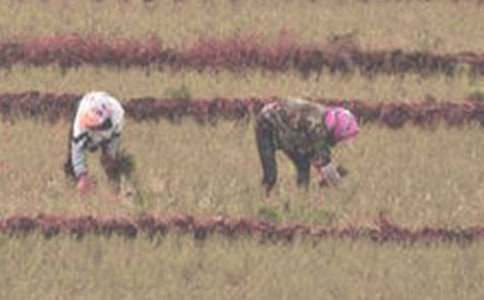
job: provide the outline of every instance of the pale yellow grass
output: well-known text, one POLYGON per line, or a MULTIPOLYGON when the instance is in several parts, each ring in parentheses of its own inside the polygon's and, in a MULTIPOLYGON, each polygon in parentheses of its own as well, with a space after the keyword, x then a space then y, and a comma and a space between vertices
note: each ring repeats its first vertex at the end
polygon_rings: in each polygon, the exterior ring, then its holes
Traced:
POLYGON ((29 90, 62 93, 66 92, 82 94, 90 90, 107 90, 123 100, 128 98, 149 96, 160 97, 176 97, 182 91, 188 92, 193 98, 204 97, 248 97, 295 96, 319 98, 342 98, 383 101, 421 101, 430 96, 438 100, 460 101, 475 91, 484 91, 484 84, 481 77, 474 78, 461 74, 452 77, 437 75, 427 77, 411 74, 400 76, 377 76, 370 78, 358 74, 343 76, 324 73, 319 77, 314 75, 304 79, 298 72, 276 73, 253 71, 235 73, 227 71, 201 73, 196 71, 163 72, 134 69, 119 70, 110 68, 83 67, 62 72, 58 67, 28 68, 17 66, 8 71, 0 69, 0 92, 21 92, 29 90))
MULTIPOLYGON (((134 123, 129 119, 123 137, 123 145, 136 156, 136 182, 122 184, 125 189, 138 189, 135 197, 113 193, 97 162, 98 154, 89 154, 89 171, 98 181, 97 191, 85 198, 80 198, 62 173, 69 124, 63 122, 53 125, 23 119, 12 126, 0 122, 0 215, 49 213, 62 214, 136 215, 142 213, 186 212, 199 215, 218 214, 268 217, 276 221, 301 221, 325 225, 370 225, 382 213, 395 222, 411 228, 426 226, 470 226, 484 223, 483 130, 474 125, 456 129, 439 128, 433 132, 410 128, 397 131, 365 125, 353 149, 336 148, 335 159, 348 167, 351 173, 338 190, 321 190, 313 184, 308 193, 297 191, 294 182, 294 169, 286 158, 279 154, 280 177, 270 205, 264 203, 260 186, 260 170, 254 142, 253 124, 222 123, 215 127, 201 128, 190 122, 177 126, 166 123, 134 123)), ((324 241, 316 245, 304 240, 291 245, 261 244, 253 240, 228 241, 214 236, 200 245, 187 236, 170 236, 152 241, 142 237, 135 239, 89 237, 81 241, 60 237, 47 240, 37 236, 14 238, 2 235, 0 239, 0 299, 484 299, 482 242, 463 247, 445 244, 428 246, 377 245, 365 242, 324 241)), ((107 37, 160 38, 167 45, 183 46, 202 36, 230 37, 246 33, 258 33, 271 41, 285 29, 301 43, 323 43, 335 36, 348 35, 361 43, 362 48, 399 48, 448 52, 471 51, 484 52, 483 6, 478 6, 472 1, 368 1, 272 1, 250 0, 238 1, 156 0, 149 4, 138 1, 69 1, 65 0, 25 1, 8 0, 0 3, 0 38, 71 33, 95 34, 107 37)), ((483 88, 481 79, 459 75, 454 77, 406 75, 402 77, 378 76, 370 80, 361 76, 302 78, 296 73, 276 74, 253 71, 240 75, 227 72, 200 74, 196 72, 163 73, 137 69, 123 70, 85 67, 63 73, 52 67, 39 69, 15 67, 10 71, 0 71, 0 92, 38 91, 83 93, 89 90, 107 90, 123 99, 142 96, 171 97, 184 86, 195 97, 299 96, 373 99, 378 100, 421 100, 430 95, 438 99, 461 100, 470 93, 483 88)))
POLYGON ((128 121, 123 138, 124 147, 135 155, 137 167, 136 183, 123 185, 126 191, 137 188, 138 196, 131 197, 115 194, 109 186, 97 160, 99 154, 89 154, 90 173, 99 183, 97 191, 82 200, 63 176, 62 165, 65 159, 68 124, 62 123, 52 126, 29 121, 20 121, 14 125, 1 124, 2 141, 0 182, 1 216, 17 213, 120 214, 183 212, 199 215, 216 214, 262 216, 268 209, 274 211, 270 217, 276 220, 295 220, 328 225, 358 224, 371 226, 381 212, 397 223, 412 227, 428 225, 441 226, 469 226, 484 223, 484 208, 482 202, 484 193, 482 161, 484 145, 482 128, 476 126, 448 129, 442 127, 430 132, 411 127, 397 131, 365 125, 353 149, 335 147, 335 161, 343 164, 351 171, 350 175, 338 189, 319 189, 314 182, 308 193, 296 190, 294 168, 283 155, 279 155, 279 180, 272 196, 272 204, 266 207, 260 186, 261 173, 255 145, 252 123, 246 125, 224 122, 215 127, 200 127, 191 122, 175 125, 164 123, 136 123, 128 121))
POLYGON ((292 245, 264 243, 244 239, 228 240, 217 237, 210 238, 204 243, 197 243, 187 236, 169 236, 151 241, 142 237, 134 240, 88 237, 80 241, 65 237, 59 237, 49 240, 34 236, 26 238, 13 238, 0 237, 0 266, 3 270, 0 274, 0 298, 5 299, 346 299, 483 299, 484 260, 482 243, 461 247, 454 245, 443 245, 404 247, 396 245, 377 245, 366 242, 325 241, 315 244, 298 240, 292 245))
POLYGON ((109 0, 101 1, 75 1, 59 0, 37 1, 23 1, 7 0, 0 5, 0 39, 14 35, 30 36, 77 32, 83 34, 97 34, 109 37, 158 37, 169 45, 181 45, 188 41, 192 41, 200 36, 211 36, 224 37, 251 32, 260 34, 269 39, 275 39, 283 29, 295 35, 300 42, 322 43, 334 36, 349 35, 359 39, 363 48, 398 48, 441 51, 445 52, 474 51, 482 52, 484 48, 484 39, 482 39, 484 6, 475 4, 478 1, 370 1, 350 0, 342 2, 337 0, 321 1, 268 1, 254 0, 240 1, 218 0, 207 1, 189 0, 180 1, 160 0, 150 2, 109 0))

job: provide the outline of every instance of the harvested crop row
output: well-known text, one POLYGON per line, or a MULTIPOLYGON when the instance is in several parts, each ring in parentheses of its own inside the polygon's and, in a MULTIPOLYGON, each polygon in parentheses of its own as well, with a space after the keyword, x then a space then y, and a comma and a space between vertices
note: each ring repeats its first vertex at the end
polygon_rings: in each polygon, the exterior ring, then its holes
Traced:
POLYGON ((106 66, 123 68, 136 67, 153 67, 161 70, 167 67, 173 69, 189 68, 199 70, 216 70, 227 69, 233 71, 241 71, 254 68, 280 72, 296 70, 305 75, 326 71, 344 73, 349 73, 357 70, 366 75, 414 73, 426 75, 436 73, 451 75, 463 70, 479 75, 484 74, 484 54, 467 52, 454 54, 442 54, 423 51, 407 52, 401 49, 370 51, 363 51, 352 40, 337 41, 325 46, 301 45, 282 36, 274 43, 263 42, 256 36, 252 36, 223 39, 201 39, 184 49, 177 49, 163 46, 161 41, 157 39, 138 40, 132 39, 114 39, 110 40, 94 36, 85 37, 75 34, 69 35, 47 36, 23 40, 8 40, 0 42, 0 67, 7 68, 19 63, 31 66, 57 65, 64 69, 85 65, 106 66))
MULTIPOLYGON (((477 101, 467 101, 459 103, 430 101, 407 103, 398 102, 388 103, 379 102, 373 103, 361 100, 327 99, 314 99, 312 100, 327 105, 340 105, 352 110, 363 123, 374 122, 394 128, 398 128, 408 123, 420 126, 431 126, 443 121, 450 126, 456 126, 476 121, 484 125, 484 103, 477 101)), ((128 116, 137 121, 143 121, 164 119, 174 122, 180 121, 183 117, 190 117, 201 123, 213 123, 220 119, 231 120, 237 120, 246 119, 259 112, 266 102, 278 100, 277 98, 237 98, 231 99, 223 98, 186 100, 182 99, 158 99, 151 97, 131 99, 123 103, 128 116)), ((77 100, 81 98, 81 95, 71 94, 63 94, 41 93, 33 91, 15 94, 8 93, 0 94, 0 115, 7 120, 13 120, 17 117, 29 117, 45 119, 52 123, 62 119, 69 119, 72 115, 77 100)))
POLYGON ((204 239, 210 235, 217 234, 229 237, 249 236, 270 240, 282 240, 291 241, 297 237, 310 237, 322 239, 365 240, 381 243, 386 242, 402 242, 406 243, 425 242, 470 242, 484 239, 484 228, 480 226, 459 229, 437 228, 426 227, 414 230, 405 228, 393 223, 382 217, 375 221, 375 227, 364 227, 328 228, 297 223, 289 224, 278 224, 267 221, 250 218, 218 217, 202 218, 182 214, 170 216, 144 216, 136 218, 120 217, 107 217, 81 216, 75 217, 46 215, 30 216, 12 216, 0 220, 0 232, 11 235, 22 235, 39 233, 47 237, 64 234, 80 237, 87 235, 102 235, 106 236, 117 235, 132 238, 144 233, 151 237, 158 235, 164 235, 168 233, 177 233, 192 234, 195 239, 204 239))

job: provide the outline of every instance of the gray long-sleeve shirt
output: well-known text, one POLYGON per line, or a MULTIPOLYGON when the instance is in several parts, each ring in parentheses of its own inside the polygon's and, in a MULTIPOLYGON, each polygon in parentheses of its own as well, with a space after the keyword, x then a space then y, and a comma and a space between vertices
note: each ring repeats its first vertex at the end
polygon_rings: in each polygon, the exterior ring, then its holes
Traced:
POLYGON ((81 100, 78 107, 74 121, 73 128, 73 134, 71 140, 71 158, 74 174, 77 177, 87 172, 87 168, 85 160, 85 150, 94 150, 101 146, 105 147, 107 154, 114 158, 119 149, 120 141, 120 137, 124 121, 124 111, 120 103, 114 98, 105 92, 89 92, 81 100), (85 127, 82 121, 83 115, 92 109, 98 109, 108 111, 106 115, 110 120, 111 125, 110 128, 93 130, 85 127))

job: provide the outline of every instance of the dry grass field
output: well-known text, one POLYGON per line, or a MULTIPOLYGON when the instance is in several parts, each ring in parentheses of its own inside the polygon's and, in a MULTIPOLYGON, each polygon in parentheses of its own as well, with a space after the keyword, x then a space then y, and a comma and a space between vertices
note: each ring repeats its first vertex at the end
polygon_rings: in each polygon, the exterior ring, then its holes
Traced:
POLYGON ((201 36, 228 37, 243 33, 258 33, 270 39, 276 38, 282 30, 287 30, 299 38, 301 42, 314 43, 323 43, 337 36, 350 35, 358 39, 363 49, 375 49, 398 48, 447 52, 472 51, 483 52, 484 42, 482 38, 483 25, 481 21, 484 8, 477 0, 456 1, 450 0, 412 1, 350 0, 298 1, 294 0, 274 1, 248 0, 241 1, 219 0, 202 1, 192 0, 123 1, 113 0, 75 2, 64 0, 50 0, 27 3, 21 1, 7 0, 0 7, 0 37, 29 36, 64 33, 97 34, 109 37, 158 37, 168 45, 180 45, 197 39, 201 36))
MULTIPOLYGON (((484 224, 484 130, 477 124, 449 128, 442 125, 431 130, 408 126, 397 130, 366 124, 353 147, 335 147, 335 160, 349 169, 350 174, 338 189, 320 189, 314 182, 307 193, 296 189, 294 168, 283 155, 278 155, 279 179, 270 203, 265 201, 260 186, 261 172, 255 147, 253 123, 220 122, 215 126, 201 126, 189 120, 180 123, 127 121, 122 144, 137 160, 134 180, 123 182, 120 194, 113 191, 99 165, 97 152, 88 156, 89 169, 98 183, 96 190, 86 197, 80 197, 63 173, 69 124, 62 120, 52 125, 22 117, 13 123, 0 121, 0 219, 15 214, 38 214, 114 216, 137 216, 143 214, 189 213, 198 216, 217 215, 257 217, 278 223, 297 222, 327 226, 372 226, 380 215, 407 228, 437 227, 460 228, 484 224)), ((61 235, 50 239, 34 234, 22 238, 0 233, 0 299, 411 299, 480 299, 484 298, 482 241, 463 245, 451 243, 381 244, 369 241, 326 240, 318 242, 302 239, 289 243, 265 243, 247 238, 228 239, 215 235, 200 243, 188 235, 170 234, 152 239, 142 236, 134 238, 87 236, 81 239, 61 235)), ((230 0, 81 1, 51 0, 33 2, 8 0, 0 4, 0 39, 69 33, 92 34, 109 37, 159 38, 168 45, 183 46, 203 37, 231 37, 248 33, 260 34, 270 40, 286 29, 302 43, 323 44, 339 36, 350 35, 365 49, 431 50, 439 53, 484 52, 483 25, 484 6, 475 1, 388 1, 372 0, 284 1, 230 0)), ((13 93, 26 91, 82 93, 91 90, 107 90, 121 99, 146 96, 173 97, 182 90, 193 97, 235 97, 298 96, 361 99, 371 101, 419 101, 431 97, 440 100, 462 101, 471 93, 484 91, 483 78, 470 76, 464 72, 451 77, 436 74, 424 77, 414 74, 366 77, 357 73, 345 76, 325 74, 304 78, 295 72, 275 73, 260 71, 237 72, 155 71, 143 68, 119 69, 84 67, 63 71, 55 67, 15 67, 0 71, 0 91, 13 93)))
POLYGON ((302 221, 326 225, 369 225, 382 213, 387 214, 394 221, 409 227, 434 226, 471 226, 484 222, 482 200, 484 189, 481 164, 483 153, 482 129, 477 126, 447 129, 443 126, 431 132, 412 127, 394 130, 372 126, 364 127, 360 139, 351 147, 335 148, 335 160, 351 169, 351 174, 340 188, 321 190, 315 183, 307 193, 296 190, 294 168, 284 155, 278 156, 280 177, 270 206, 265 203, 260 186, 261 171, 259 166, 252 125, 222 122, 215 126, 202 127, 189 121, 178 125, 163 122, 129 123, 122 141, 128 151, 135 154, 137 167, 136 180, 125 183, 126 194, 136 188, 140 195, 129 197, 115 194, 109 186, 97 160, 98 154, 88 155, 91 172, 99 182, 98 190, 82 200, 64 177, 62 167, 66 154, 66 123, 61 122, 55 125, 40 124, 33 121, 20 121, 12 125, 2 124, 0 128, 6 137, 2 144, 0 181, 2 204, 0 212, 3 216, 20 213, 114 214, 185 212, 201 215, 213 214, 244 215, 263 215, 267 209, 274 212, 269 216, 278 221, 302 221))
POLYGON ((417 246, 408 248, 392 245, 377 246, 363 242, 328 241, 315 245, 302 241, 291 244, 263 244, 247 239, 231 240, 215 237, 201 245, 188 236, 170 236, 160 240, 108 238, 89 237, 81 241, 61 237, 47 241, 40 237, 31 237, 20 239, 0 238, 0 264, 2 268, 0 297, 7 299, 241 299, 456 299, 482 299, 483 244, 474 244, 464 248, 454 245, 417 246))
POLYGON ((429 97, 439 100, 461 101, 474 92, 484 92, 484 83, 480 77, 474 78, 464 75, 449 77, 442 75, 424 77, 414 74, 399 76, 382 75, 370 78, 356 74, 349 76, 334 76, 323 73, 320 77, 314 76, 303 78, 298 72, 274 73, 259 71, 250 71, 238 74, 229 71, 211 72, 184 71, 174 72, 148 72, 143 69, 129 69, 121 71, 107 68, 82 67, 64 72, 55 67, 37 68, 16 66, 9 70, 0 70, 0 91, 5 92, 17 92, 31 90, 60 93, 68 92, 81 94, 89 90, 105 90, 110 91, 121 99, 149 96, 160 97, 175 97, 180 90, 185 90, 192 98, 207 97, 269 97, 273 96, 284 97, 288 95, 317 98, 347 98, 374 101, 420 101, 429 97))

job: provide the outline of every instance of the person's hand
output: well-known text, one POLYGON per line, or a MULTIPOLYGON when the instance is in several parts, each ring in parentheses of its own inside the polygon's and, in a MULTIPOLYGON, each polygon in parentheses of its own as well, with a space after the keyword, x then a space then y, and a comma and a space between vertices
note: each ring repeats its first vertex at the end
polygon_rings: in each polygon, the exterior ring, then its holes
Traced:
POLYGON ((328 180, 323 171, 319 170, 318 171, 318 183, 321 188, 330 187, 331 185, 330 181, 328 180))
POLYGON ((339 171, 340 167, 336 168, 335 168, 333 164, 330 163, 325 166, 318 169, 319 176, 319 180, 318 180, 320 187, 327 187, 331 186, 333 187, 337 186, 340 182, 342 177, 348 173, 346 169, 340 169, 342 170, 344 174, 343 175, 339 173, 339 171))
POLYGON ((95 188, 96 183, 87 176, 87 174, 83 174, 78 178, 77 185, 77 190, 79 191, 81 195, 85 195, 89 193, 91 190, 95 188))

